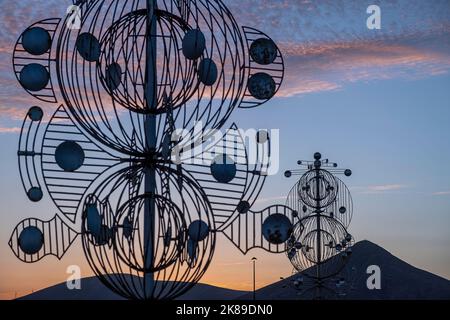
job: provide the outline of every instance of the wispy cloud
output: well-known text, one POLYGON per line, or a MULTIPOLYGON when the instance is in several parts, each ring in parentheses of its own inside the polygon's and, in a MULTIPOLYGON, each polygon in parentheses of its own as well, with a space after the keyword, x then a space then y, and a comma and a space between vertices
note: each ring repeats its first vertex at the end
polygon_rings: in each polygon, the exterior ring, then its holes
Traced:
POLYGON ((17 127, 7 128, 9 127, 0 127, 0 134, 5 133, 19 133, 21 130, 21 128, 17 127))
POLYGON ((259 198, 254 202, 257 203, 261 203, 275 201, 283 201, 283 203, 286 199, 286 196, 275 196, 273 197, 259 198))
POLYGON ((240 12, 236 17, 240 23, 247 24, 249 20, 254 27, 266 31, 276 41, 285 57, 286 77, 278 96, 285 97, 343 89, 346 85, 359 81, 369 81, 391 79, 398 79, 412 80, 449 73, 450 69, 450 25, 448 19, 450 7, 446 1, 425 2, 418 0, 378 1, 383 13, 381 30, 369 31, 365 24, 367 17, 366 10, 367 4, 360 1, 330 0, 317 1, 299 0, 287 0, 273 1, 250 0, 243 2, 232 1, 228 3, 232 12, 240 12))
POLYGON ((352 190, 358 193, 363 194, 379 194, 393 192, 409 188, 409 186, 404 184, 386 184, 382 185, 375 185, 355 187, 351 187, 352 190))
MULTIPOLYGON (((366 18, 365 5, 358 1, 330 0, 317 1, 299 0, 249 0, 244 2, 236 0, 230 0, 225 3, 241 25, 248 24, 269 34, 276 42, 285 57, 286 71, 285 80, 278 94, 279 97, 289 97, 340 90, 352 83, 394 79, 412 80, 450 73, 450 24, 448 20, 450 9, 447 1, 424 2, 419 0, 400 0, 395 2, 380 0, 379 4, 383 9, 383 22, 381 30, 369 32, 365 25, 366 18)), ((67 5, 66 1, 47 0, 39 2, 39 6, 33 6, 35 1, 25 0, 8 3, 0 13, 0 98, 0 117, 7 119, 22 119, 26 109, 38 102, 21 89, 12 73, 11 62, 11 54, 14 45, 21 31, 34 21, 52 16, 64 16, 67 5)))
POLYGON ((281 43, 280 47, 286 56, 286 79, 284 85, 280 91, 279 96, 286 97, 339 89, 350 83, 361 81, 368 81, 394 79, 414 80, 449 73, 450 67, 450 31, 440 34, 419 38, 423 42, 421 46, 417 44, 417 38, 407 37, 400 37, 395 40, 361 40, 326 42, 310 44, 288 43, 281 43), (443 45, 439 48, 423 45, 427 43, 435 43, 439 42, 443 45), (448 50, 442 50, 446 45, 448 50))
POLYGON ((433 194, 431 195, 440 196, 450 195, 450 191, 440 191, 438 192, 431 193, 433 194))
POLYGON ((378 192, 390 191, 403 189, 408 187, 407 185, 399 184, 388 184, 386 185, 378 185, 370 186, 369 185, 368 190, 378 192))

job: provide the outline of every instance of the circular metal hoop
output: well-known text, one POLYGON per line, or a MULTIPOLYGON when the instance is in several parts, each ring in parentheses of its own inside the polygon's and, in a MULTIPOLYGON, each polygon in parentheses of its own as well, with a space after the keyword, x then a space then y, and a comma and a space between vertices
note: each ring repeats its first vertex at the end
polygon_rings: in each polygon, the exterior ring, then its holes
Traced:
POLYGON ((336 178, 332 174, 325 170, 321 169, 315 169, 307 172, 301 177, 298 186, 298 193, 303 203, 310 207, 317 208, 323 208, 328 206, 335 201, 338 193, 338 184, 336 178))
MULTIPOLYGON (((350 225, 353 214, 353 203, 351 194, 348 188, 342 180, 337 177, 334 177, 338 184, 338 193, 334 202, 321 210, 323 210, 322 214, 329 217, 337 220, 343 224, 347 229, 350 225), (346 208, 345 212, 341 213, 339 208, 346 208)), ((315 208, 306 205, 301 199, 298 191, 300 187, 300 180, 291 189, 286 200, 286 205, 298 212, 300 219, 315 214, 315 208)))
MULTIPOLYGON (((145 56, 142 52, 146 44, 145 40, 147 21, 147 10, 137 10, 126 15, 112 25, 105 33, 101 41, 102 51, 99 61, 98 71, 104 87, 116 103, 120 106, 139 113, 150 113, 146 105, 143 87, 134 85, 138 83, 145 83, 144 73, 140 72, 145 62, 145 56), (111 66, 117 68, 116 72, 111 72, 111 66)), ((171 108, 175 109, 184 105, 192 98, 199 86, 199 81, 197 75, 197 63, 184 57, 181 51, 181 43, 186 32, 192 29, 185 21, 169 12, 156 9, 158 37, 157 45, 158 67, 157 87, 159 88, 158 95, 154 102, 158 113, 164 113, 168 112, 167 98, 170 97, 171 103, 171 108)))
MULTIPOLYGON (((149 112, 146 108, 144 73, 147 17, 140 2, 135 0, 129 1, 110 0, 107 4, 102 1, 94 1, 82 3, 85 19, 80 30, 63 29, 58 38, 57 73, 61 92, 70 112, 84 130, 107 146, 126 154, 141 156, 148 150, 145 140, 145 114, 149 112), (80 42, 80 37, 87 34, 88 38, 80 42)), ((222 127, 232 112, 241 102, 245 92, 246 71, 242 67, 245 63, 245 52, 244 41, 240 30, 231 14, 221 1, 202 0, 190 3, 189 16, 180 19, 177 1, 158 2, 157 19, 157 42, 156 63, 158 67, 155 86, 158 93, 151 104, 159 115, 157 133, 157 149, 161 146, 169 121, 171 126, 185 130, 181 140, 193 132, 195 124, 204 130, 222 127), (191 29, 200 29, 205 39, 205 50, 198 60, 185 59, 181 51, 184 34, 191 29), (209 83, 213 66, 217 73, 213 83, 209 83), (206 75, 206 84, 201 82, 206 75)))
POLYGON ((345 265, 349 254, 349 250, 353 243, 353 239, 348 233, 344 226, 337 220, 326 216, 314 215, 301 219, 294 228, 293 236, 288 245, 287 251, 288 257, 296 270, 308 277, 324 279, 334 276, 340 272, 345 265))
POLYGON ((194 181, 170 168, 157 168, 158 183, 157 194, 150 195, 142 193, 144 168, 137 166, 119 171, 97 188, 91 197, 87 197, 85 207, 92 204, 89 200, 96 199, 93 204, 99 204, 103 229, 110 230, 105 239, 103 233, 98 236, 91 231, 89 220, 89 212, 84 212, 82 225, 83 247, 91 267, 99 278, 107 287, 126 298, 135 299, 172 299, 186 292, 199 280, 208 267, 213 255, 215 244, 214 219, 210 206, 203 192, 194 181), (153 243, 152 257, 153 261, 149 267, 145 264, 148 259, 144 235, 144 212, 145 200, 154 200, 157 204, 157 213, 153 243), (187 234, 187 229, 192 222, 202 220, 211 230, 202 241, 194 242, 187 234), (152 271, 155 284, 150 291, 144 285, 146 280, 144 274, 152 271), (172 200, 168 200, 168 191, 172 200))
POLYGON ((120 207, 116 214, 114 226, 116 234, 114 241, 115 248, 121 260, 134 270, 141 272, 156 272, 167 268, 171 265, 176 262, 187 242, 187 227, 183 214, 176 204, 170 200, 159 195, 141 194, 129 200, 120 207), (140 230, 144 230, 145 226, 145 221, 143 217, 145 204, 152 201, 156 204, 156 213, 157 217, 155 225, 153 227, 156 238, 153 246, 159 249, 150 252, 146 251, 143 244, 149 241, 140 230), (153 260, 151 265, 147 266, 144 263, 150 259, 153 260))

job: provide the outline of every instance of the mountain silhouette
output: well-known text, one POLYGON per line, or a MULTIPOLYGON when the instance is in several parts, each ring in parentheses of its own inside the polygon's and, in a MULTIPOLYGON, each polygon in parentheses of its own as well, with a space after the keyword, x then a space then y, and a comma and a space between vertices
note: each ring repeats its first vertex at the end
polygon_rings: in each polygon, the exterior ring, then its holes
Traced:
MULTIPOLYGON (((69 290, 65 282, 41 290, 20 298, 20 300, 123 300, 125 299, 107 288, 96 276, 93 277, 83 278, 81 282, 81 290, 69 290)), ((246 291, 242 291, 222 288, 206 284, 198 283, 193 288, 183 295, 178 298, 180 300, 234 300, 246 294, 246 291)))
MULTIPOLYGON (((353 253, 341 274, 346 282, 342 289, 337 289, 336 278, 325 282, 325 287, 332 288, 333 293, 323 288, 321 294, 328 299, 384 300, 408 300, 450 299, 450 281, 441 277, 420 269, 416 268, 396 257, 381 247, 369 241, 365 240, 357 243, 352 247, 353 253), (367 272, 367 268, 372 265, 379 266, 381 277, 381 289, 369 290, 367 286, 367 279, 371 276, 367 272)), ((294 275, 256 291, 256 300, 277 300, 310 299, 317 297, 317 290, 300 291, 292 284, 300 276, 294 275)), ((246 294, 241 299, 252 299, 252 294, 246 294)), ((306 287, 308 283, 304 280, 306 287)))
MULTIPOLYGON (((329 299, 385 300, 412 299, 450 299, 450 281, 426 271, 416 268, 394 256, 380 246, 366 240, 356 243, 353 247, 353 254, 341 273, 345 279, 346 285, 325 297, 329 299), (373 265, 379 266, 381 271, 381 290, 368 290, 366 282, 370 275, 366 273, 367 267, 373 265)), ((123 298, 108 289, 95 277, 83 278, 81 290, 68 290, 65 282, 36 292, 20 298, 26 300, 120 300, 123 298)), ((315 293, 311 290, 303 294, 292 285, 294 279, 298 279, 298 274, 290 277, 257 290, 256 295, 256 300, 279 300, 312 299, 315 293)), ((251 300, 253 296, 250 292, 227 289, 199 283, 178 299, 183 300, 241 300, 246 299, 251 300)), ((327 287, 333 287, 335 284, 334 279, 325 283, 327 287)), ((307 281, 303 284, 307 286, 307 281)))

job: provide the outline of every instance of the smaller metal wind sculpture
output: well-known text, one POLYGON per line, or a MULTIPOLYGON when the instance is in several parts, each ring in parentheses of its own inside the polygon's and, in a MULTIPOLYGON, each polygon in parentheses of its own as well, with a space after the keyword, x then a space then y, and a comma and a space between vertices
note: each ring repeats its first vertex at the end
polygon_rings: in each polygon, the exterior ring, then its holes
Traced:
POLYGON ((300 174, 300 178, 290 191, 286 201, 286 205, 298 212, 297 221, 294 226, 292 233, 287 243, 287 255, 294 268, 294 272, 298 275, 292 280, 294 288, 298 290, 299 294, 317 299, 333 298, 343 294, 342 290, 346 287, 346 279, 343 270, 352 252, 351 247, 355 240, 347 230, 351 220, 353 211, 352 198, 346 185, 334 175, 342 174, 348 177, 353 173, 350 169, 338 169, 337 164, 331 162, 327 159, 322 159, 321 153, 314 153, 314 161, 298 161, 298 165, 305 167, 303 169, 285 171, 286 178, 300 174))

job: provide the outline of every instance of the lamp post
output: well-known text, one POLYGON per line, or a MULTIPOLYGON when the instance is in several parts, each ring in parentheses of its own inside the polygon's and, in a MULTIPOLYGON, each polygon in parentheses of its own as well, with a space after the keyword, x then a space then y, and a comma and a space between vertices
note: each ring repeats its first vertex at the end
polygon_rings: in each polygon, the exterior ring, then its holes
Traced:
POLYGON ((255 302, 256 298, 256 262, 257 258, 255 257, 254 257, 251 259, 253 264, 253 299, 255 302))

